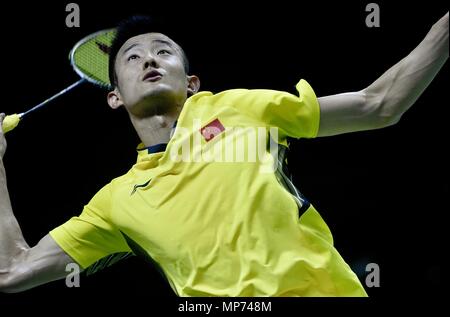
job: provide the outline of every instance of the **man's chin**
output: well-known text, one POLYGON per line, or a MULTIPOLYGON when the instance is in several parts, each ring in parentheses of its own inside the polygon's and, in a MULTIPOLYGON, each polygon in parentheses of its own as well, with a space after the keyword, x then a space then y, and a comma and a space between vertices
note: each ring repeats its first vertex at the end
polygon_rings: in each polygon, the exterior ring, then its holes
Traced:
POLYGON ((133 108, 133 112, 140 116, 163 115, 172 112, 176 108, 177 104, 177 95, 174 90, 170 89, 167 87, 155 87, 155 89, 149 90, 133 108))
POLYGON ((172 87, 169 86, 159 81, 155 82, 151 82, 147 83, 147 86, 144 92, 144 98, 152 97, 153 96, 157 96, 161 94, 165 95, 166 94, 173 94, 175 93, 172 87))

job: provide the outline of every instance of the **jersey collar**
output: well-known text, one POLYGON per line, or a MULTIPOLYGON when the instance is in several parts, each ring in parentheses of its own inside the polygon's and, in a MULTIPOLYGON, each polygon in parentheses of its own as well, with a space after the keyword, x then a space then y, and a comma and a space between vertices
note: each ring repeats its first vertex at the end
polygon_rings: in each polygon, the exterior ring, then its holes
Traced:
MULTIPOLYGON (((161 143, 153 145, 147 147, 141 142, 136 148, 138 154, 138 158, 137 161, 141 160, 146 156, 150 154, 162 153, 166 150, 167 144, 168 143, 161 143)), ((176 127, 178 120, 176 120, 173 125, 173 129, 176 127)))

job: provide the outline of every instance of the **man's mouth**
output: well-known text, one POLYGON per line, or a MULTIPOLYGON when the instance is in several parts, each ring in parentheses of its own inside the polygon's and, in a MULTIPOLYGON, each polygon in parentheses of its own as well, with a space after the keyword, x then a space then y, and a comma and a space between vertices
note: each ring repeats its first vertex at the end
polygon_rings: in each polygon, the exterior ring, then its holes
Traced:
POLYGON ((144 75, 143 80, 143 81, 147 81, 154 82, 160 80, 162 78, 162 74, 155 70, 152 70, 144 75))

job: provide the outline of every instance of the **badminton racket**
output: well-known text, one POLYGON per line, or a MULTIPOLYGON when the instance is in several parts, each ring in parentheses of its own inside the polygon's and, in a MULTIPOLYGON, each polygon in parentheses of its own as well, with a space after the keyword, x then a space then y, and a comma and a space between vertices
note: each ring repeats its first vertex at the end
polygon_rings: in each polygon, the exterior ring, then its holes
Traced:
POLYGON ((49 98, 37 105, 24 112, 7 115, 4 119, 2 127, 4 133, 8 132, 14 129, 24 117, 45 106, 58 97, 63 95, 85 82, 89 82, 97 86, 104 88, 111 88, 108 75, 108 67, 109 49, 116 33, 115 28, 99 31, 87 36, 77 42, 70 52, 69 57, 70 63, 74 70, 81 78, 81 79, 49 98))

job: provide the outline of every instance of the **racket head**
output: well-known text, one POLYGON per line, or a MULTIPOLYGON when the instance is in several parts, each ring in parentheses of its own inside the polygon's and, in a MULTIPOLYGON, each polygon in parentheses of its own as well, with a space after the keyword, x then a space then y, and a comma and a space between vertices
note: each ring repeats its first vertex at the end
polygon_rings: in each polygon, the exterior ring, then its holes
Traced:
POLYGON ((69 55, 70 62, 75 72, 82 78, 96 85, 106 89, 111 89, 111 84, 109 80, 108 70, 109 50, 116 33, 116 28, 111 28, 96 32, 87 36, 82 39, 74 46, 69 55))

